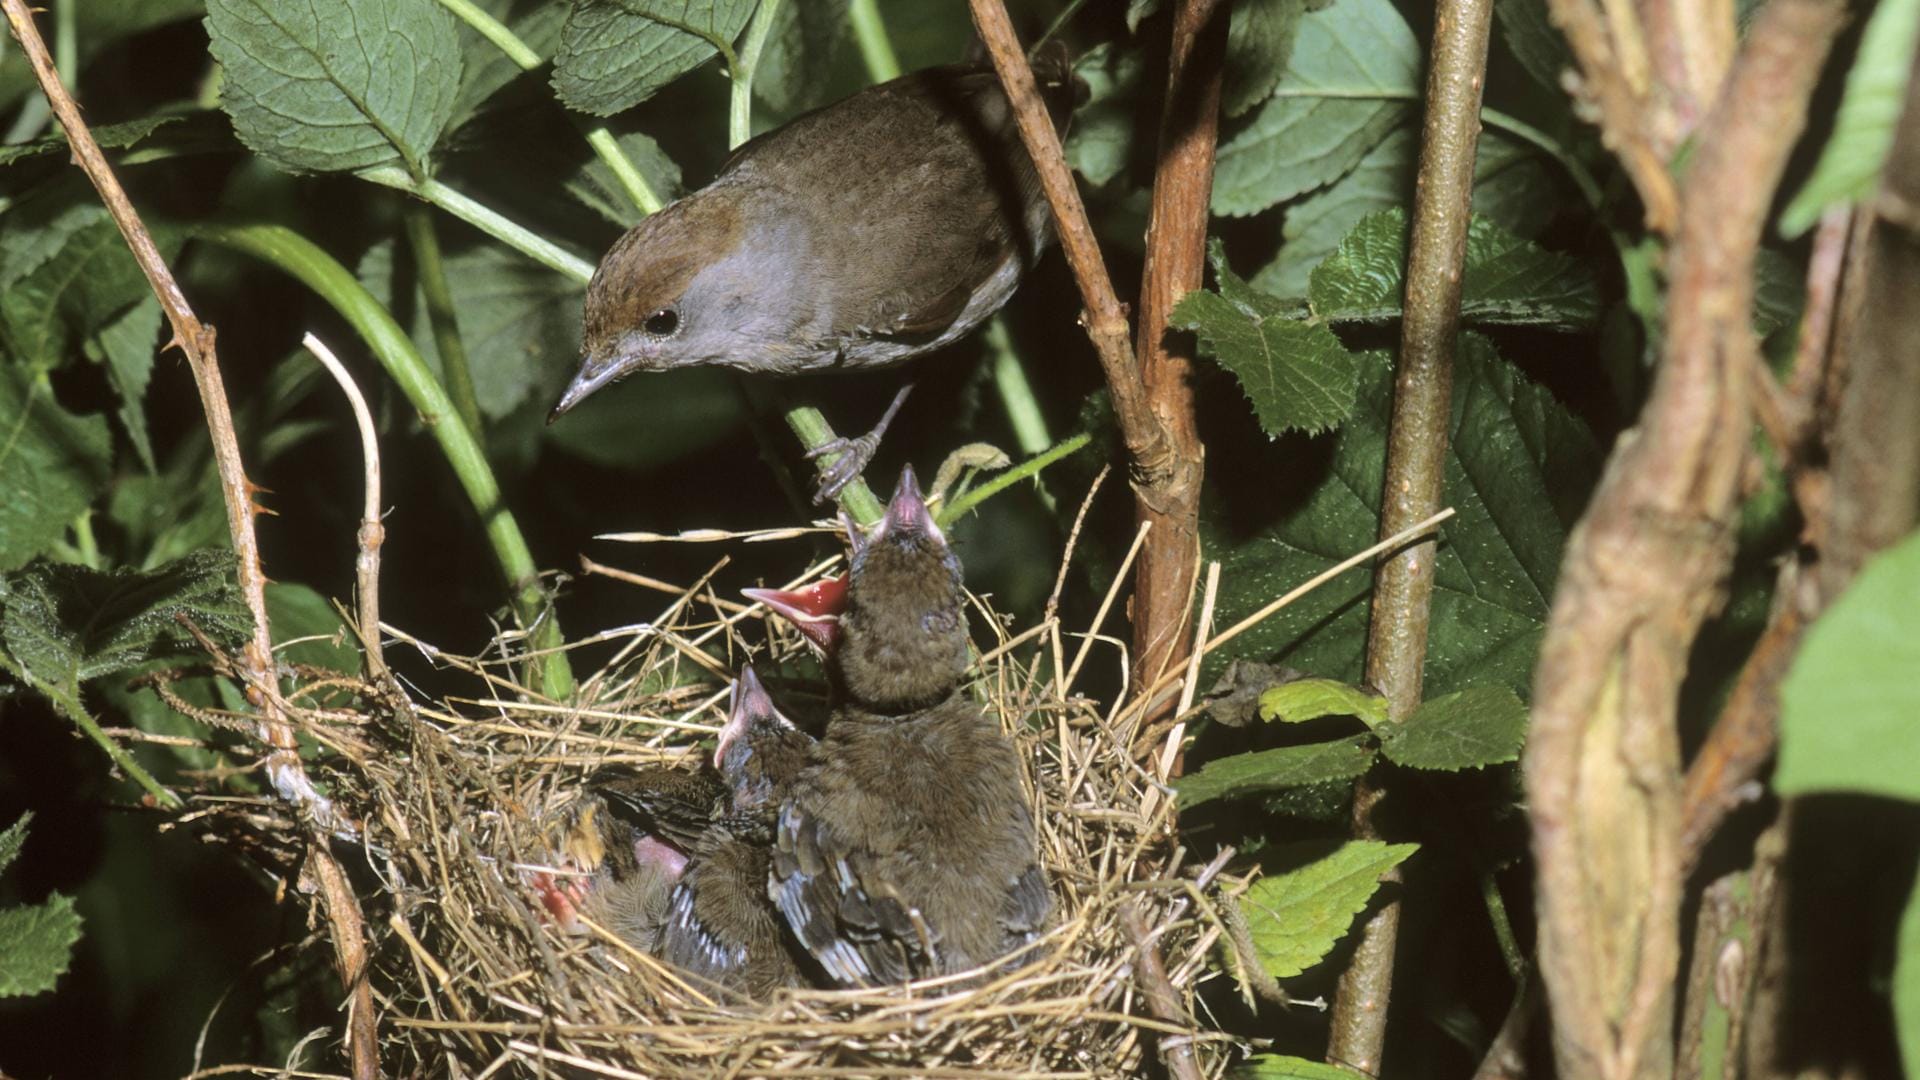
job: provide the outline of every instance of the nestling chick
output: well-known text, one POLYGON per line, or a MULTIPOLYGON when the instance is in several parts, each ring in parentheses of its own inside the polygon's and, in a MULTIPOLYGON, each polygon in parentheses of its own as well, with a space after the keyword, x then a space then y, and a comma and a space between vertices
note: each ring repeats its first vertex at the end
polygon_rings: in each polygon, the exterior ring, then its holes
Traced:
POLYGON ((1047 916, 1051 900, 1038 862, 1016 749, 979 707, 957 691, 967 651, 959 565, 931 519, 910 469, 903 474, 883 523, 855 547, 839 646, 831 658, 845 699, 781 810, 775 833, 770 894, 796 936, 834 982, 868 986, 961 971, 987 963, 1033 940, 1047 916))
MULTIPOLYGON (((586 292, 582 366, 552 411, 555 419, 600 388, 631 373, 711 364, 773 374, 893 366, 958 339, 1002 306, 1049 241, 1049 211, 997 77, 988 67, 957 65, 925 70, 871 87, 743 144, 710 184, 642 220, 605 254, 586 292)), ((1059 124, 1065 120, 1075 89, 1063 50, 1045 56, 1036 71, 1059 124)), ((857 475, 886 425, 843 446, 857 457, 837 483, 857 475)))
POLYGON ((801 979, 788 933, 766 896, 770 857, 772 816, 815 742, 780 713, 750 667, 743 670, 734 687, 728 724, 721 734, 714 760, 731 793, 729 812, 709 826, 690 849, 686 870, 670 893, 657 955, 694 975, 755 997, 764 997, 779 987, 797 985, 801 979))
POLYGON ((655 949, 667 915, 670 893, 688 864, 684 853, 656 836, 636 828, 608 810, 608 804, 597 792, 588 794, 560 842, 556 861, 576 874, 537 872, 528 877, 548 914, 563 931, 575 934, 588 933, 587 920, 614 934, 642 952, 655 949))

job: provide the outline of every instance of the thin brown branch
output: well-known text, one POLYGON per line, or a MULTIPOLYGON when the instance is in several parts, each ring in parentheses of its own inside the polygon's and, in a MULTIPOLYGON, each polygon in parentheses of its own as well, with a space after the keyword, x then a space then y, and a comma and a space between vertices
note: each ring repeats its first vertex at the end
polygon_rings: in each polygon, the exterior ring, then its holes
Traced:
POLYGON ((316 828, 311 835, 307 871, 318 888, 323 908, 331 928, 337 971, 349 996, 348 1041, 353 1080, 374 1080, 379 1076, 377 1020, 370 981, 364 924, 358 901, 340 865, 329 852, 327 833, 316 828))
MULTIPOLYGON (((1402 331, 1387 452, 1379 534, 1387 537, 1436 512, 1443 504, 1451 394, 1482 93, 1492 14, 1492 0, 1444 0, 1437 9, 1411 233, 1402 331)), ((1429 539, 1398 552, 1379 566, 1373 585, 1365 676, 1387 699, 1392 716, 1407 717, 1420 705, 1438 539, 1429 539)), ((1328 1059, 1373 1075, 1380 1074, 1399 920, 1399 899, 1393 896, 1362 925, 1360 942, 1335 991, 1328 1059)), ((1363 777, 1356 788, 1352 816, 1356 835, 1369 838, 1381 835, 1375 812, 1385 794, 1376 777, 1363 777)))
POLYGON ((1679 212, 1679 195, 1665 162, 1677 140, 1663 129, 1652 101, 1652 86, 1636 57, 1645 62, 1637 25, 1623 25, 1625 19, 1608 19, 1609 12, 1627 9, 1624 0, 1610 0, 1608 13, 1595 6, 1595 0, 1548 0, 1550 18, 1565 36, 1580 70, 1577 76, 1569 74, 1569 91, 1599 125, 1602 143, 1617 155, 1642 199, 1648 229, 1667 234, 1675 227, 1679 212))
POLYGON ((1035 165, 1053 216, 1056 231, 1079 286, 1085 310, 1083 320, 1102 366, 1120 431, 1132 460, 1136 484, 1153 485, 1171 469, 1174 455, 1170 439, 1151 410, 1146 386, 1129 347, 1127 315, 1114 289, 1058 136, 1002 0, 969 0, 974 22, 1013 107, 1024 144, 1035 165))
MULTIPOLYGON (((1135 975, 1149 1009, 1158 1019, 1189 1031, 1195 1030, 1193 1023, 1168 975, 1157 944, 1144 915, 1136 905, 1130 904, 1121 909, 1121 922, 1137 951, 1135 975)), ((1200 1080, 1202 1073, 1193 1052, 1189 1036, 1163 1036, 1160 1041, 1161 1058, 1169 1074, 1177 1080, 1200 1080)))
MULTIPOLYGON (((1541 969, 1552 1006, 1559 1073, 1568 1080, 1666 1076, 1673 1066, 1672 1030, 1681 891, 1681 788, 1675 720, 1677 694, 1694 637, 1717 603, 1732 555, 1733 517, 1751 429, 1750 370, 1760 359, 1748 318, 1753 292, 1753 263, 1770 201, 1805 119, 1807 101, 1845 10, 1839 0, 1774 0, 1761 11, 1699 140, 1679 196, 1662 362, 1638 429, 1622 437, 1586 515, 1569 540, 1536 676, 1532 731, 1525 763, 1536 859, 1541 969)), ((1555 0, 1555 12, 1578 4, 1555 0)))
MULTIPOLYGON (((1167 88, 1159 127, 1159 151, 1148 226, 1136 350, 1150 408, 1171 446, 1167 472, 1158 482, 1137 488, 1137 517, 1154 525, 1137 567, 1133 606, 1134 686, 1149 685, 1185 660, 1199 550, 1199 508, 1204 452, 1197 430, 1192 383, 1194 335, 1168 329, 1169 314, 1181 297, 1202 287, 1228 22, 1228 5, 1220 0, 1177 0, 1172 21, 1167 88)), ((1142 730, 1148 730, 1161 716, 1149 715, 1142 730)))
MULTIPOLYGON (((353 825, 340 819, 329 800, 314 788, 301 763, 294 734, 281 709, 255 524, 254 487, 246 476, 216 355, 214 328, 199 321, 92 135, 79 107, 62 83, 24 0, 0 0, 11 30, 65 132, 76 161, 94 185, 165 312, 173 330, 172 343, 186 354, 206 417, 237 562, 238 583, 254 620, 253 634, 244 651, 246 696, 260 712, 258 736, 270 748, 265 770, 277 793, 301 808, 316 827, 309 857, 324 888, 330 877, 340 888, 329 892, 325 906, 336 950, 342 958, 359 955, 361 966, 351 970, 358 985, 354 1023, 350 1036, 357 1080, 370 1080, 378 1074, 371 995, 359 973, 364 971, 364 936, 357 902, 326 845, 326 833, 353 832, 353 825)), ((343 980, 351 973, 342 959, 343 980)))

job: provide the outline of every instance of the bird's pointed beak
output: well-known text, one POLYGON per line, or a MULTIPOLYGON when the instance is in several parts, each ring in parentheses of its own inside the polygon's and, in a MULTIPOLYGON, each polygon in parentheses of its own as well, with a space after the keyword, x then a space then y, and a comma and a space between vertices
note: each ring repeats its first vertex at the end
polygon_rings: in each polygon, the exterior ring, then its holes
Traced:
POLYGON ((729 747, 735 739, 742 737, 753 723, 769 718, 785 727, 792 725, 778 710, 751 665, 744 667, 732 687, 728 721, 719 734, 713 760, 715 768, 719 769, 729 747))
POLYGON ((903 468, 889 503, 881 526, 869 540, 878 539, 881 532, 925 535, 944 546, 947 541, 926 504, 912 467, 908 465, 903 468))
POLYGON ((799 632, 823 652, 831 652, 837 644, 839 636, 839 614, 844 609, 848 578, 844 575, 826 578, 798 590, 782 590, 755 588, 742 589, 742 593, 751 600, 762 604, 791 623, 799 632))
POLYGON ((583 360, 578 372, 548 416, 547 423, 551 424, 583 400, 604 386, 618 379, 622 372, 621 365, 615 360, 599 361, 588 358, 583 360))

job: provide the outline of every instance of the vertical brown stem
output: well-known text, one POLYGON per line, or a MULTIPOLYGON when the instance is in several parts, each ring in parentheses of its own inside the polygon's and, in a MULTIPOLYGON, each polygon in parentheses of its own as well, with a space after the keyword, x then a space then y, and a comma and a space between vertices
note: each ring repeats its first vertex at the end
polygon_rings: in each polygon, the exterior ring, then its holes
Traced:
MULTIPOLYGON (((1152 525, 1137 563, 1132 616, 1136 687, 1149 686, 1185 661, 1191 636, 1188 626, 1199 550, 1198 517, 1204 453, 1196 428, 1192 384, 1194 341, 1192 334, 1168 331, 1167 319, 1176 302, 1202 286, 1229 6, 1219 0, 1179 0, 1174 9, 1167 89, 1160 122, 1159 151, 1146 243, 1137 350, 1150 408, 1171 443, 1170 469, 1161 483, 1137 488, 1137 518, 1152 525)), ((1142 718, 1142 731, 1152 729, 1157 714, 1142 718)))
MULTIPOLYGON (((1435 513, 1442 503, 1449 428, 1453 358, 1457 338, 1479 116, 1492 11, 1492 0, 1445 0, 1437 13, 1409 254, 1401 346, 1397 366, 1379 535, 1389 536, 1435 513)), ((1426 540, 1390 557, 1380 566, 1374 581, 1365 677, 1387 698, 1391 715, 1404 719, 1420 704, 1437 541, 1426 540)), ((1329 1059, 1372 1075, 1380 1073, 1399 917, 1398 899, 1391 899, 1365 922, 1355 955, 1339 982, 1331 1024, 1329 1059)), ((1386 794, 1375 778, 1363 778, 1355 791, 1353 822, 1357 836, 1379 835, 1375 812, 1386 794)))
POLYGON ((1621 438, 1589 509, 1569 541, 1537 671, 1531 737, 1525 761, 1537 870, 1540 964, 1553 1012, 1556 1057, 1564 1080, 1666 1077, 1673 1067, 1673 1018, 1682 880, 1680 776, 1674 714, 1690 648, 1702 622, 1716 606, 1732 554, 1732 521, 1753 421, 1748 396, 1759 352, 1749 323, 1755 254, 1773 193, 1806 117, 1806 103, 1845 10, 1839 0, 1774 0, 1763 8, 1699 138, 1680 191, 1660 368, 1638 428, 1621 438))

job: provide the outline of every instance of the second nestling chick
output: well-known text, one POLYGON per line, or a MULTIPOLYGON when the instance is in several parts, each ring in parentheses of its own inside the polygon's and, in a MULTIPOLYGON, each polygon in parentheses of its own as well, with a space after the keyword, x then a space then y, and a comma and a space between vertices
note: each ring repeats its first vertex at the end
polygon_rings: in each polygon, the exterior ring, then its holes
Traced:
POLYGON ((780 713, 751 667, 743 669, 734 686, 728 723, 722 732, 713 760, 731 795, 728 812, 714 821, 690 847, 685 870, 668 898, 657 951, 661 958, 705 980, 758 998, 801 981, 792 941, 766 894, 772 838, 772 817, 815 742, 780 713))
POLYGON ((904 471, 881 524, 864 540, 852 529, 855 546, 837 647, 829 658, 842 699, 807 767, 797 776, 776 827, 770 894, 800 942, 834 982, 849 986, 881 984, 964 971, 999 958, 1035 939, 1051 908, 1014 746, 979 706, 957 690, 968 659, 960 568, 909 470, 904 471))

